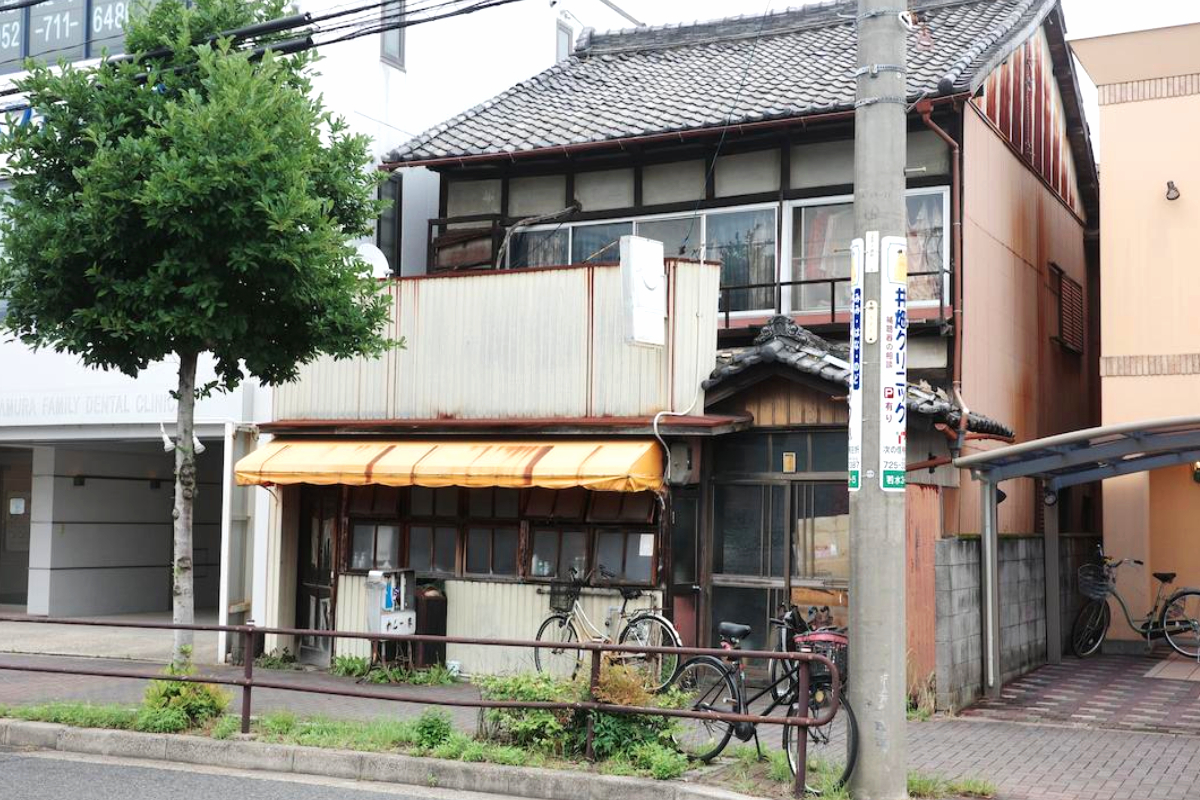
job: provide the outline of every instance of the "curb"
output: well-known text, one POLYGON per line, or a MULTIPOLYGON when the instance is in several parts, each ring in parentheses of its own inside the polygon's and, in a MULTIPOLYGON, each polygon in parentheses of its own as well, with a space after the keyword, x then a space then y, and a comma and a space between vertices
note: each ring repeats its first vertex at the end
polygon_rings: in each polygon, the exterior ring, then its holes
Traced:
POLYGON ((105 729, 81 728, 58 724, 0 718, 0 745, 115 757, 329 777, 518 796, 535 800, 608 800, 616 796, 626 800, 751 800, 746 796, 718 788, 684 783, 536 768, 461 762, 395 754, 372 753, 234 740, 217 740, 183 734, 157 734, 105 729))

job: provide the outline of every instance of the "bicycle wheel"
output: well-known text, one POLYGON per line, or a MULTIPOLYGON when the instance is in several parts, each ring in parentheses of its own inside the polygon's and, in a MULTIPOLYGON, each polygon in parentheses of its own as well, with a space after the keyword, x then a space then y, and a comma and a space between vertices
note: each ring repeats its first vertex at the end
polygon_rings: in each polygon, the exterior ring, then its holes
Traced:
MULTIPOLYGON (((654 614, 647 614, 632 618, 620 633, 618 643, 624 645, 634 645, 654 647, 680 647, 681 643, 675 630, 667 620, 654 614)), ((679 666, 681 659, 679 654, 649 653, 645 654, 627 653, 624 662, 643 674, 646 687, 650 692, 658 693, 669 685, 679 666)))
MULTIPOLYGON (((697 711, 737 712, 741 704, 737 688, 724 664, 710 656, 699 656, 686 662, 679 668, 669 688, 680 693, 681 699, 680 708, 697 711)), ((728 722, 688 718, 676 718, 677 722, 673 738, 680 751, 692 758, 706 762, 716 757, 725 747, 733 732, 733 724, 728 722)))
MULTIPOLYGON (((807 761, 806 790, 813 794, 835 791, 848 781, 856 763, 858 744, 858 726, 851 704, 843 691, 840 697, 838 710, 831 722, 823 726, 807 729, 807 761)), ((805 734, 802 728, 785 726, 783 734, 783 744, 792 773, 796 771, 798 754, 798 737, 805 734)), ((825 712, 832 698, 828 685, 817 684, 809 694, 809 716, 816 716, 825 712)), ((793 715, 798 713, 798 706, 793 704, 789 713, 793 715)))
POLYGON ((1175 651, 1191 660, 1200 659, 1200 590, 1191 589, 1177 592, 1169 598, 1160 619, 1166 640, 1175 651))
POLYGON ((579 638, 572 620, 565 614, 553 614, 544 620, 537 633, 536 639, 540 642, 550 642, 560 645, 552 648, 535 648, 534 658, 537 671, 569 680, 574 678, 582 661, 582 652, 579 648, 570 646, 577 643, 579 638))
POLYGON ((1104 639, 1111 620, 1111 613, 1107 600, 1091 600, 1080 609, 1073 626, 1071 639, 1072 649, 1076 656, 1083 658, 1091 655, 1098 651, 1104 639))
MULTIPOLYGON (((795 663, 772 659, 768 663, 768 682, 772 699, 776 702, 782 702, 792 690, 792 684, 791 673, 795 663), (786 676, 788 680, 779 680, 786 676)), ((772 646, 772 652, 783 652, 787 650, 785 640, 789 633, 787 629, 779 629, 778 636, 772 646)))

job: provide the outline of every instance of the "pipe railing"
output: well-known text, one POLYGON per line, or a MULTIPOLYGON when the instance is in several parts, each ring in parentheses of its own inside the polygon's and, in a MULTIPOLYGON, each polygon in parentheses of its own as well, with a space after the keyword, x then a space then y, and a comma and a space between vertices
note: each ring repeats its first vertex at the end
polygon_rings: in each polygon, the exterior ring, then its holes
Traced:
MULTIPOLYGON (((429 705, 486 709, 599 711, 606 713, 712 720, 718 722, 782 725, 806 729, 829 724, 838 711, 841 681, 835 663, 826 656, 811 652, 777 652, 708 648, 626 645, 592 641, 571 643, 569 649, 590 652, 590 674, 587 699, 572 702, 494 700, 438 697, 304 685, 257 679, 254 675, 254 653, 260 636, 275 635, 368 640, 374 642, 424 643, 540 649, 561 647, 563 643, 424 634, 393 634, 254 626, 253 621, 245 625, 206 625, 0 615, 0 622, 133 629, 233 633, 241 636, 244 674, 239 678, 219 675, 175 675, 137 670, 109 670, 79 666, 68 667, 0 662, 0 671, 16 671, 46 674, 207 683, 242 688, 240 725, 242 734, 250 733, 253 688, 429 705), (604 653, 667 654, 682 656, 708 655, 724 660, 762 659, 794 662, 796 666, 797 697, 807 696, 812 662, 818 662, 827 669, 831 679, 829 706, 815 717, 786 714, 777 716, 759 714, 618 705, 596 700, 604 653)), ((797 752, 794 789, 795 797, 803 796, 807 767, 807 735, 796 735, 797 752)), ((593 716, 587 716, 586 756, 593 761, 593 716)))

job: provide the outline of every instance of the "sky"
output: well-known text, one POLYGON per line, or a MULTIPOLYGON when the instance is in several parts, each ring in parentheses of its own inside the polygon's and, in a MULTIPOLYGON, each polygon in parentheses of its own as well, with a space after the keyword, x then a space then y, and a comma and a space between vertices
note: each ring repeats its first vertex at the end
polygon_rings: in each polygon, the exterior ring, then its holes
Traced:
MULTIPOLYGON (((1200 22, 1200 3, 1193 0, 1062 0, 1068 39, 1081 38, 1195 22, 1200 22)), ((724 17, 740 14, 756 15, 768 10, 777 10, 809 4, 801 0, 660 0, 613 0, 617 5, 642 22, 652 25, 724 17)), ((598 0, 564 0, 560 5, 571 10, 582 24, 601 29, 624 27, 628 24, 598 0)), ((1084 70, 1077 67, 1081 89, 1087 110, 1092 135, 1098 151, 1098 119, 1095 88, 1084 70)))

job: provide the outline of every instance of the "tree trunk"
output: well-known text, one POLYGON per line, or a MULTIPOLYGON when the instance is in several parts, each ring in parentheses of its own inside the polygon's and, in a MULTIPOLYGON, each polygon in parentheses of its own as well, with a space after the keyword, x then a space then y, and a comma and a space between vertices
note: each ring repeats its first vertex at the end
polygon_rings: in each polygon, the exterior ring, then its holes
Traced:
MULTIPOLYGON (((195 383, 198 357, 197 353, 180 353, 177 420, 175 450, 176 462, 173 519, 173 623, 178 624, 194 624, 193 558, 193 505, 197 490, 194 444, 195 383)), ((173 661, 177 666, 190 660, 194 641, 194 631, 176 630, 174 636, 173 661)))

